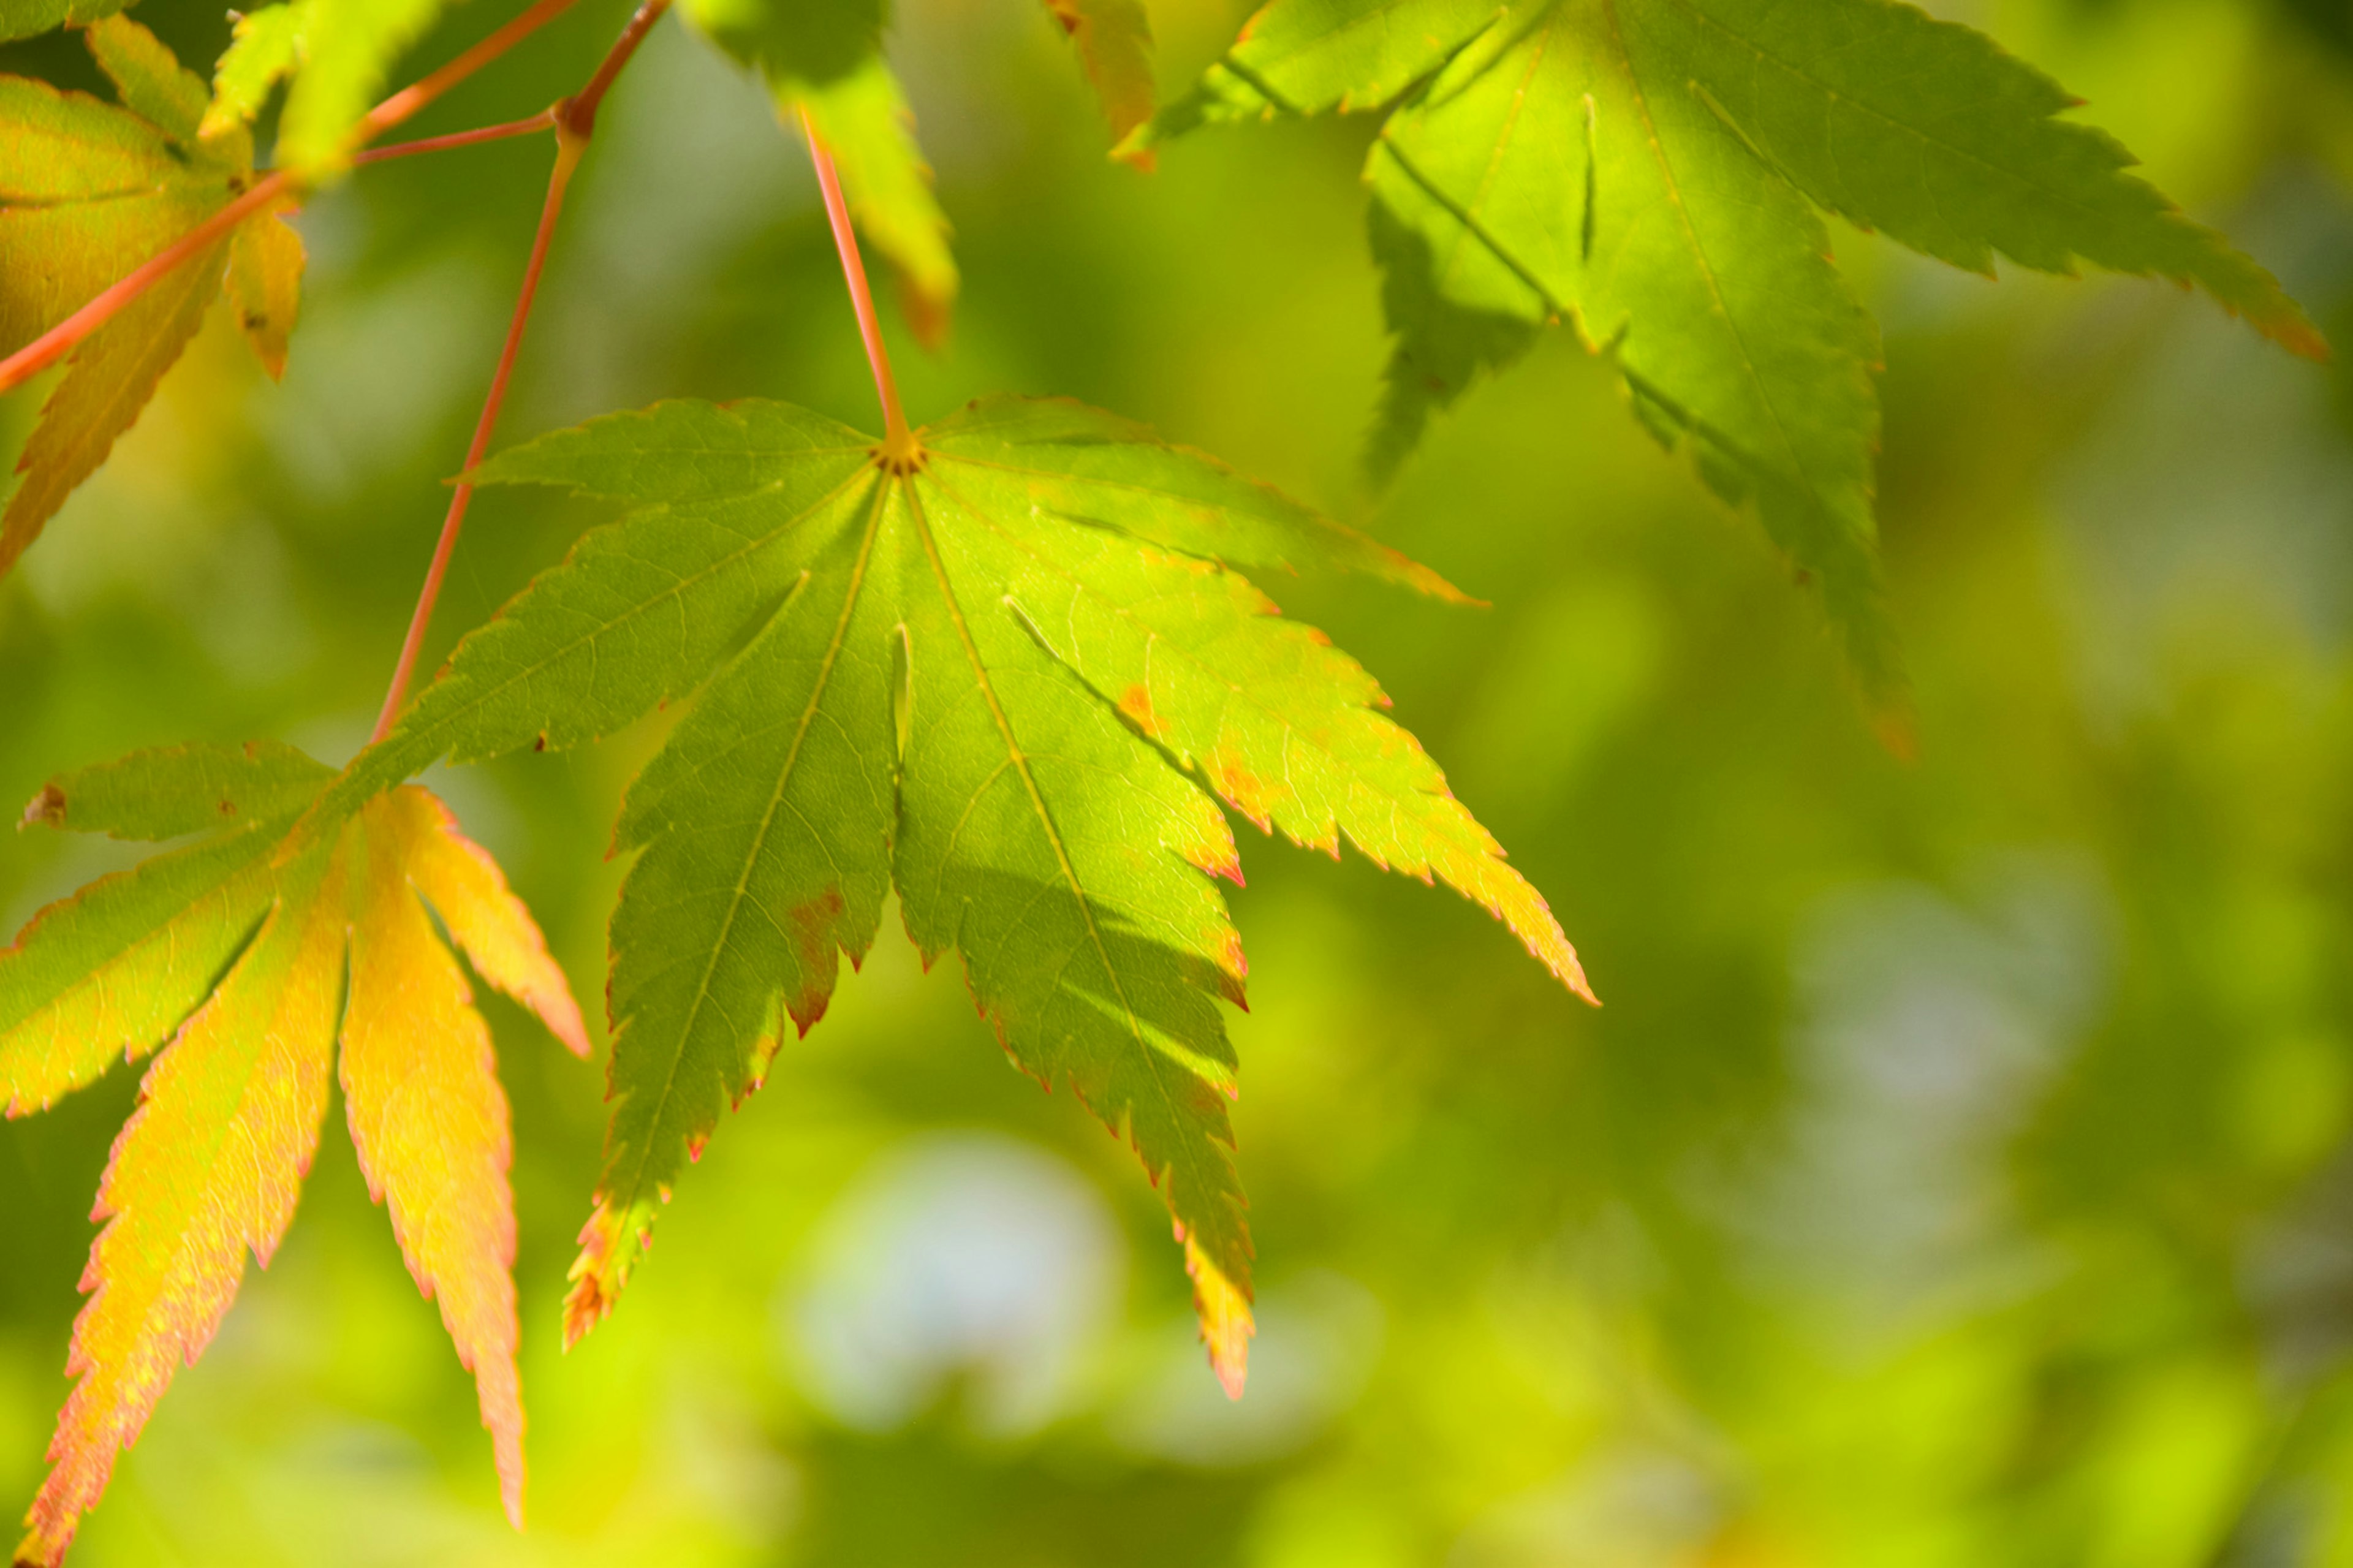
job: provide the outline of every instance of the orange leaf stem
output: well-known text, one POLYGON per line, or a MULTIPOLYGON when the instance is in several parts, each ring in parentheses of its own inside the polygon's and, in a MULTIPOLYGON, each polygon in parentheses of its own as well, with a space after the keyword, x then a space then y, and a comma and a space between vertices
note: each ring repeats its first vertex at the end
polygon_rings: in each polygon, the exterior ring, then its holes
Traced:
POLYGON ((405 121, 508 51, 522 39, 571 7, 575 0, 537 0, 536 4, 448 63, 379 103, 362 120, 358 140, 363 144, 405 121))
POLYGON ((584 139, 591 133, 595 116, 607 92, 634 55, 649 29, 669 8, 671 0, 643 0, 598 67, 588 83, 559 110, 566 122, 584 139))
POLYGON ((555 110, 551 108, 525 119, 444 135, 401 142, 361 152, 353 160, 355 164, 366 164, 540 132, 555 128, 555 110))
POLYGON ((915 444, 900 401, 858 244, 834 163, 805 108, 800 110, 801 121, 885 418, 884 453, 891 458, 913 458, 915 444))
MULTIPOLYGON (((543 266, 569 182, 586 143, 559 118, 557 155, 516 306, 464 465, 468 471, 479 464, 486 454, 535 297, 543 266)), ((412 616, 372 739, 381 741, 397 719, 474 487, 461 479, 454 489, 437 545, 412 616)))
MULTIPOLYGON (((485 458, 522 339, 569 182, 592 135, 596 110, 611 84, 632 58, 648 31, 668 7, 670 0, 644 0, 581 92, 552 108, 544 118, 557 129, 558 152, 513 315, 463 467, 470 471, 485 458)), ((392 729, 404 700, 474 488, 461 479, 454 489, 430 564, 420 591, 372 738, 380 742, 392 729)))

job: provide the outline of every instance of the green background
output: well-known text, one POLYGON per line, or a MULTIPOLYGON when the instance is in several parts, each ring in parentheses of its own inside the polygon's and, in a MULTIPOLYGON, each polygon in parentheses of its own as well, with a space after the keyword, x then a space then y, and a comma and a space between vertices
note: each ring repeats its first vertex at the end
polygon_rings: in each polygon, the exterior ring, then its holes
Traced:
MULTIPOLYGON (((1164 1211, 1123 1148, 1006 1063, 947 964, 927 977, 897 930, 711 1144, 613 1321, 565 1357, 557 1308, 602 1137, 601 1081, 513 1007, 488 998, 516 1118, 532 1528, 506 1529, 471 1392, 332 1122, 287 1245, 166 1399, 77 1545, 75 1563, 1244 1564, 1264 1568, 2353 1563, 2353 388, 2159 284, 1963 276, 1834 224, 1839 258, 1886 331, 1882 528, 1919 699, 1917 762, 1878 748, 1820 623, 1757 535, 1653 447, 1567 333, 1463 401, 1385 498, 1356 477, 1385 350, 1356 175, 1370 125, 1338 121, 1208 134, 1166 149, 1152 176, 1117 166, 1055 24, 1033 0, 903 0, 893 37, 967 279, 950 346, 929 357, 890 325, 916 419, 990 390, 1068 394, 1136 417, 1370 528, 1493 604, 1466 611, 1315 579, 1265 585, 1362 658, 1568 928, 1608 1007, 1586 1011, 1460 900, 1246 834, 1237 914, 1254 961, 1237 1121, 1261 1258, 1262 1322, 1248 1397, 1229 1407, 1201 1358, 1164 1211)), ((533 140, 364 170, 302 216, 312 271, 285 384, 267 383, 221 311, 131 435, 0 589, 0 801, 28 799, 51 773, 148 743, 280 735, 339 763, 364 740, 499 342, 550 157, 533 140)), ((782 397, 873 428, 871 391, 805 158, 718 53, 666 21, 610 100, 567 214, 503 427, 510 438, 668 395, 782 397)), ((2178 198, 2273 268, 2341 343, 2353 335, 2353 30, 2335 0, 1957 0, 1942 5, 2059 76, 2178 198)), ((0 1502, 38 1486, 100 1170, 137 1082, 123 1070, 44 1116, 0 1125, 0 1502)), ((600 747, 431 778, 502 861, 598 1015, 616 796, 659 737, 659 721, 600 747)), ((453 565, 429 660, 604 513, 531 493, 485 492, 453 565)), ((584 80, 624 10, 593 0, 417 121, 419 134, 524 115, 584 80)), ((37 829, 0 840, 0 910, 8 927, 135 852, 37 829)), ((1225 0, 1155 0, 1166 93, 1221 47, 1240 16, 1225 0)), ((137 16, 200 61, 226 39, 216 0, 145 0, 137 16)), ((95 85, 73 43, 0 49, 0 66, 95 85)), ((418 52, 445 58, 502 11, 477 0, 418 52)), ((0 441, 21 443, 38 395, 0 403, 0 441)))

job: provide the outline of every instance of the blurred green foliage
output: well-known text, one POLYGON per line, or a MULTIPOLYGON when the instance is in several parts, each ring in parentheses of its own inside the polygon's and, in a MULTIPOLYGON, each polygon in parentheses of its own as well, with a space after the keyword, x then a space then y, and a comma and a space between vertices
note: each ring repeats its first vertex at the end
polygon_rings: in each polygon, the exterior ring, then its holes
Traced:
MULTIPOLYGON (((1444 419, 1392 495, 1367 496, 1355 466, 1385 356, 1357 184, 1362 123, 1284 124, 1173 147, 1151 177, 1117 166, 1050 16, 1020 0, 903 0, 892 33, 967 279, 946 351, 898 350, 915 418, 988 390, 1069 394, 1142 419, 1368 526, 1493 604, 1466 612, 1311 579, 1270 589, 1364 659, 1578 942, 1607 1010, 1581 1010, 1494 925, 1452 898, 1250 837, 1237 912, 1255 961, 1238 1119, 1264 1285, 1251 1393, 1229 1407, 1201 1361, 1161 1205, 1092 1121, 1009 1068, 948 971, 924 975, 895 931, 684 1184, 651 1261, 613 1321, 564 1358, 556 1309, 602 1137, 601 1081, 491 998, 515 1110, 533 1527, 506 1531, 470 1388, 332 1135, 286 1247, 126 1460, 76 1563, 1247 1564, 1254 1568, 2353 1564, 2353 381, 2287 359, 2174 290, 2123 281, 1977 280, 1841 229, 1838 247, 1887 329, 1883 507, 1893 593, 1918 685, 1921 756, 1906 765, 1873 744, 1825 635, 1761 542, 1641 436, 1599 366, 1559 336, 1444 419)), ((0 800, 137 744, 279 735, 340 761, 365 738, 520 271, 549 153, 527 142, 367 169, 303 215, 312 278, 285 384, 263 381, 221 313, 108 466, 0 589, 0 800)), ((668 23, 610 100, 567 216, 505 426, 512 437, 670 395, 776 396, 871 424, 871 390, 811 180, 753 83, 668 23)), ((2166 187, 2274 268, 2340 342, 2353 341, 2353 68, 2342 7, 2300 0, 1953 0, 1948 5, 2080 90, 2166 187)), ((0 1135, 0 1498, 30 1498, 53 1412, 99 1171, 136 1086, 127 1071, 0 1135)), ((602 978, 614 800, 656 735, 432 778, 528 898, 586 995, 602 978)), ((479 500, 438 623, 435 658, 599 514, 503 491, 479 500)), ((585 79, 626 7, 595 0, 419 121, 420 135, 530 112, 585 79)), ((34 829, 0 845, 0 911, 15 923, 132 853, 34 829)), ((1240 17, 1223 0, 1160 0, 1164 89, 1216 53, 1240 17)), ((226 38, 216 0, 145 0, 139 16, 193 58, 226 38)), ((0 48, 0 66, 81 81, 69 44, 0 48)), ((419 57, 443 58, 488 23, 459 6, 419 57)), ((20 443, 36 399, 0 404, 0 438, 20 443)))

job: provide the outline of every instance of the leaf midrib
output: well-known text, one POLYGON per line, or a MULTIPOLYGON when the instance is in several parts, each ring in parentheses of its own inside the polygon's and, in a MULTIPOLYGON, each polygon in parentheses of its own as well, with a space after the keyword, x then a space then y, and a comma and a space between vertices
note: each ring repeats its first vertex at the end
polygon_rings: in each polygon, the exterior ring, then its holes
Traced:
MULTIPOLYGON (((1923 142, 2023 186, 2084 216, 2099 216, 2099 210, 2069 194, 2042 184, 2026 173, 1998 163, 1968 148, 1933 134, 1923 128, 1866 100, 1848 95, 1796 63, 1765 48, 1689 0, 1652 0, 1656 4, 1673 5, 1733 44, 1748 51, 1759 61, 1778 68, 1813 88, 1836 103, 1850 107, 1923 142)), ((2033 123, 2063 132, 2073 132, 2083 136, 2097 136, 2093 128, 2058 119, 2053 113, 2043 113, 2033 123)), ((2112 177, 2126 177, 2121 165, 2109 171, 2112 177)), ((1841 210, 1846 210, 1843 203, 1828 203, 1841 210)), ((1980 237, 1978 243, 1991 243, 1980 237)))
POLYGON ((1736 347, 1739 366, 1772 424, 1793 473, 1801 481, 1815 505, 1829 516, 1837 517, 1800 455, 1778 405, 1767 389, 1742 329, 1725 300, 1715 265, 1700 237, 1684 202, 1682 185, 1651 113, 1650 97, 1626 44, 1619 10, 1620 0, 1599 0, 1599 9, 1608 22, 1613 54, 1642 123, 1644 133, 1672 210, 1715 310, 1736 347))
POLYGON ((742 863, 719 933, 676 1038, 679 1042, 652 1109, 651 1126, 629 1176, 626 1208, 636 1205, 685 1056, 685 1042, 692 1037, 702 1009, 713 994, 712 983, 748 895, 749 883, 797 770, 803 745, 826 693, 860 595, 890 492, 888 482, 876 484, 872 506, 837 622, 774 789, 742 863))
MULTIPOLYGON (((1173 1126, 1180 1130, 1170 1159, 1183 1158, 1193 1173, 1192 1182, 1205 1192, 1217 1193, 1224 1184, 1203 1180, 1192 1142, 1180 1136, 1185 1119, 1166 1078, 1161 1055, 1151 1047, 1119 970, 1110 957, 1089 896, 1080 879, 1065 843, 999 700, 960 605, 921 501, 919 487, 911 478, 905 484, 912 525, 923 547, 953 626, 1007 752, 1008 762, 1020 779, 1067 886, 1079 908, 1092 946, 1113 990, 1148 1076, 1173 1126)), ((1200 1224, 1187 1223, 1188 1233, 1201 1229, 1200 1224)), ((1224 1273, 1223 1260, 1214 1260, 1224 1273)))
MULTIPOLYGON (((1173 657, 1192 668, 1198 677, 1219 688, 1282 729, 1286 753, 1294 742, 1324 757, 1339 773, 1390 804, 1392 808, 1430 826, 1411 802, 1431 803, 1454 797, 1416 789, 1409 799, 1372 783, 1333 750, 1307 734, 1291 719, 1257 697, 1250 689, 1219 675, 1207 662, 1176 641, 1167 637, 1131 608, 1092 587, 1084 579, 1038 552, 1016 533, 998 524, 934 474, 934 482, 978 523, 1045 572, 1069 584, 1076 592, 1092 596, 1111 614, 1136 628, 1145 640, 1147 650, 1166 644, 1173 657)), ((1271 810, 1269 814, 1294 843, 1304 843, 1299 833, 1271 810)), ((1304 806, 1296 786, 1290 782, 1286 762, 1284 783, 1295 805, 1304 806)), ((1349 839, 1366 858, 1380 860, 1350 833, 1349 839)), ((1368 703, 1353 703, 1354 710, 1379 719, 1368 703)), ((1335 813, 1335 828, 1347 831, 1335 813)), ((1416 741, 1415 745, 1425 762, 1430 761, 1416 741)), ((1398 733, 1414 739, 1400 727, 1398 733)), ((1226 797, 1240 811, 1240 805, 1226 797)))
MULTIPOLYGON (((237 1092, 235 1110, 214 1125, 200 1160, 182 1158, 176 1163, 203 1170, 204 1180, 193 1185, 174 1182, 166 1188, 176 1201, 169 1212, 185 1217, 199 1206, 211 1207, 208 1195, 216 1189, 223 1154, 234 1131, 250 1149, 254 1140, 248 1112, 268 1055, 282 1028, 288 1000, 286 991, 292 985, 314 935, 310 925, 320 917, 324 881, 313 884, 300 899, 282 901, 274 912, 290 916, 293 928, 286 937, 290 948, 276 978, 279 992, 265 1006, 266 1024, 251 1032, 262 1037, 248 1054, 246 1079, 237 1092)), ((173 1277, 187 1258, 196 1230, 185 1223, 166 1223, 174 1239, 162 1262, 149 1272, 155 1289, 139 1292, 132 1342, 152 1344, 156 1335, 153 1324, 160 1302, 170 1293, 173 1277)), ((235 1265, 241 1273, 245 1255, 257 1239, 237 1227, 231 1242, 235 1265)), ((221 991, 217 987, 175 1032, 166 1049, 174 1047, 221 991)), ((120 1396, 106 1401, 105 1418, 111 1422, 121 1415, 120 1396)), ((249 948, 237 962, 239 966, 269 935, 258 931, 249 948)), ((109 1381, 119 1383, 128 1367, 121 1362, 111 1367, 109 1381)), ((120 1275, 100 1281, 100 1290, 125 1283, 120 1275)), ((122 1131, 126 1144, 136 1130, 135 1121, 122 1131)), ((143 1207, 142 1229, 156 1210, 143 1207)), ((139 1247, 142 1258, 155 1256, 147 1247, 139 1247)), ((248 1161, 257 1178, 259 1173, 259 1161, 248 1161)), ((71 1397, 80 1395, 86 1384, 78 1384, 71 1397)), ((115 1229, 111 1224, 100 1238, 101 1244, 115 1229)), ((117 1209, 116 1223, 132 1212, 117 1209)), ((111 1195, 102 1184, 100 1198, 106 1202, 111 1195)), ((332 1030, 325 1049, 334 1049, 332 1030)), ((315 1146, 318 1129, 309 1134, 315 1146)), ((342 944, 337 942, 336 956, 341 958, 342 944)))

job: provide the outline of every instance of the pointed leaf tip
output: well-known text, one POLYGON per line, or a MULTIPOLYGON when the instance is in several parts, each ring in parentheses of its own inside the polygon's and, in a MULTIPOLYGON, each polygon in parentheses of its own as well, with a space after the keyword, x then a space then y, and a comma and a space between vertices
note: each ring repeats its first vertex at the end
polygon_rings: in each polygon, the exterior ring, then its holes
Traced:
POLYGON ((1239 1400, 1243 1394, 1247 1375, 1249 1343, 1256 1330, 1248 1292, 1230 1279, 1203 1250, 1188 1237, 1186 1242, 1186 1268, 1193 1281, 1197 1316, 1214 1373, 1229 1399, 1239 1400))
MULTIPOLYGON (((516 1361, 520 1335, 512 1269, 516 1223, 508 1176, 512 1155, 511 1116, 495 1068, 491 1035, 454 957, 427 915, 420 893, 454 907, 443 921, 460 943, 479 935, 480 910, 455 908, 444 864, 455 852, 469 874, 498 879, 496 868, 459 834, 446 807, 420 787, 406 786, 368 804, 354 830, 358 879, 353 902, 341 1068, 351 1134, 372 1194, 385 1203, 405 1258, 422 1292, 436 1300, 460 1362, 476 1374, 481 1423, 491 1435, 505 1507, 519 1525, 523 1485, 523 1415, 516 1361)), ((516 903, 509 913, 537 937, 516 903)))
POLYGON ((564 1303, 564 1347, 567 1352, 611 1313, 620 1286, 626 1282, 628 1266, 618 1256, 625 1231, 624 1218, 599 1194, 595 1210, 576 1238, 581 1250, 566 1274, 572 1285, 564 1303))
POLYGON ((561 966, 553 959, 540 929, 490 854, 464 835, 446 805, 419 791, 418 817, 407 829, 411 852, 408 875, 448 927, 453 938, 485 981, 533 1012, 573 1055, 585 1060, 591 1053, 585 1021, 561 966))
MULTIPOLYGON (((68 1367, 74 1378, 20 1558, 55 1564, 178 1368, 195 1361, 230 1309, 248 1256, 266 1267, 283 1236, 313 1155, 338 1054, 351 1131, 371 1194, 386 1205, 404 1256, 475 1378, 510 1519, 522 1522, 523 1416, 517 1374, 510 1123, 485 1026, 460 969, 420 901, 437 860, 467 847, 428 793, 405 785, 323 832, 239 826, 108 879, 43 915, 0 963, 0 1079, 11 1104, 42 1105, 96 1073, 88 1058, 140 1054, 168 1035, 112 1152, 94 1211, 105 1226, 92 1248, 68 1367), (25 1050, 34 1039, 72 1041, 70 1052, 25 1050), (111 954, 92 971, 77 961, 91 949, 111 954)), ((66 778, 78 826, 147 830, 185 826, 160 803, 195 804, 216 819, 225 751, 184 748, 142 754, 66 778), (169 776, 204 788, 142 795, 121 781, 169 776), (145 816, 121 815, 134 796, 145 816)), ((241 800, 273 781, 298 795, 325 773, 309 760, 247 747, 241 800)), ((464 909, 452 899, 451 933, 470 935, 464 909)))

